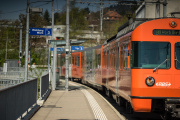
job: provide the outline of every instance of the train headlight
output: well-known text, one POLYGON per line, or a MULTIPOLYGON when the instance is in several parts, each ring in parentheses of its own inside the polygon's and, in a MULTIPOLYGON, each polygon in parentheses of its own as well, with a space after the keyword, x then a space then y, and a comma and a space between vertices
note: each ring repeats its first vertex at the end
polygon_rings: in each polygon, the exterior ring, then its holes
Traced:
POLYGON ((154 78, 149 76, 150 77, 147 77, 145 81, 146 85, 150 87, 154 85, 155 83, 155 79, 154 78))
POLYGON ((175 28, 177 25, 175 21, 172 21, 168 24, 173 28, 175 28))

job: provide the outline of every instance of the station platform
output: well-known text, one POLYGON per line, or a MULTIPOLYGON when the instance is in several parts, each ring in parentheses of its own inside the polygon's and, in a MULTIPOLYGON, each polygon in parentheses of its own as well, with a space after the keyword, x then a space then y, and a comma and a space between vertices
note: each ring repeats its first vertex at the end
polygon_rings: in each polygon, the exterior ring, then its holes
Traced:
POLYGON ((69 81, 69 87, 68 91, 64 89, 64 85, 65 81, 64 80, 60 80, 60 84, 57 88, 59 89, 57 90, 52 91, 47 100, 43 103, 41 107, 34 115, 31 119, 32 120, 125 120, 124 116, 123 116, 113 108, 113 106, 97 92, 94 90, 88 87, 81 84, 69 81))

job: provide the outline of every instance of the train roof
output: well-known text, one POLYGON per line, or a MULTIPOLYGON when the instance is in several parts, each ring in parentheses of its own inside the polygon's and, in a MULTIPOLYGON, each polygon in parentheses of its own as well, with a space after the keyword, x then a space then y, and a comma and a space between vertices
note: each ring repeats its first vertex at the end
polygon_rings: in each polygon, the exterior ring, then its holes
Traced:
POLYGON ((101 48, 103 46, 101 45, 97 45, 99 46, 90 47, 83 50, 84 51, 88 51, 94 49, 101 48))
POLYGON ((104 44, 106 44, 113 41, 122 36, 132 31, 138 26, 143 23, 147 21, 153 20, 155 19, 149 18, 134 18, 136 19, 131 19, 118 28, 118 33, 107 40, 106 40, 104 44))

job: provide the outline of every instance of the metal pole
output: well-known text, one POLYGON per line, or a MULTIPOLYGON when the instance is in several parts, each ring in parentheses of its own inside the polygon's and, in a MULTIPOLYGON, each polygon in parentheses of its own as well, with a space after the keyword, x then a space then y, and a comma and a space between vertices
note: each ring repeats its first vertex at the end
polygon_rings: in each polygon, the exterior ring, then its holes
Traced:
MULTIPOLYGON (((53 32, 54 28, 54 0, 52 0, 52 33, 51 40, 55 39, 54 38, 54 32, 53 34, 54 30, 53 32)), ((52 76, 53 76, 52 70, 53 72, 53 55, 52 54, 54 53, 51 53, 51 67, 49 69, 49 79, 50 77, 51 81, 53 81, 52 78, 53 80, 52 76)))
POLYGON ((52 90, 55 90, 56 86, 56 72, 57 58, 57 50, 56 45, 54 45, 53 50, 53 75, 52 86, 52 90))
POLYGON ((102 0, 101 1, 101 3, 100 6, 101 4, 100 9, 100 32, 102 32, 102 28, 103 20, 103 9, 102 0))
POLYGON ((20 37, 19 50, 19 67, 21 67, 21 63, 22 53, 22 23, 20 23, 20 37))
POLYGON ((6 45, 6 49, 5 60, 7 60, 7 49, 8 37, 8 27, 7 30, 7 36, 6 45))
POLYGON ((53 41, 54 37, 53 31, 54 29, 54 0, 52 0, 52 38, 51 38, 53 41))
POLYGON ((92 36, 92 33, 93 27, 91 30, 91 49, 92 47, 92 38, 93 40, 92 36))
POLYGON ((158 18, 160 17, 160 1, 158 0, 156 4, 156 12, 155 17, 158 18))
POLYGON ((25 54, 25 81, 29 80, 28 79, 28 51, 29 37, 29 0, 27 0, 27 14, 26 27, 26 41, 25 54))
POLYGON ((166 17, 167 11, 167 0, 164 0, 163 7, 163 17, 166 17))
POLYGON ((66 65, 65 80, 65 88, 67 92, 68 90, 68 85, 69 71, 69 0, 67 0, 67 4, 66 17, 66 50, 65 48, 66 56, 66 65))
POLYGON ((48 65, 49 77, 49 81, 51 80, 50 77, 51 79, 50 75, 50 71, 51 73, 50 68, 50 47, 48 47, 48 65))

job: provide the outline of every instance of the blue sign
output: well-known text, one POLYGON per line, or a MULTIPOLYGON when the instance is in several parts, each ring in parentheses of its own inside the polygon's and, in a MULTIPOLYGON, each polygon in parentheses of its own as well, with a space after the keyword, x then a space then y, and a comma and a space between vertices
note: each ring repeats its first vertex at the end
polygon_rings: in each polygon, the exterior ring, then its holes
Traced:
MULTIPOLYGON (((71 51, 74 50, 83 50, 83 46, 71 46, 71 51)), ((65 51, 65 49, 63 48, 57 48, 57 52, 65 51)), ((53 51, 53 48, 50 48, 50 51, 53 51)))
POLYGON ((58 53, 59 52, 64 51, 64 48, 57 48, 58 53))
POLYGON ((52 28, 30 28, 30 35, 41 35, 48 36, 52 36, 52 28))
POLYGON ((74 50, 83 50, 83 46, 71 46, 71 51, 74 50))
MULTIPOLYGON (((64 51, 64 48, 57 48, 57 52, 59 52, 64 51)), ((50 48, 50 51, 53 51, 53 48, 50 48)))

